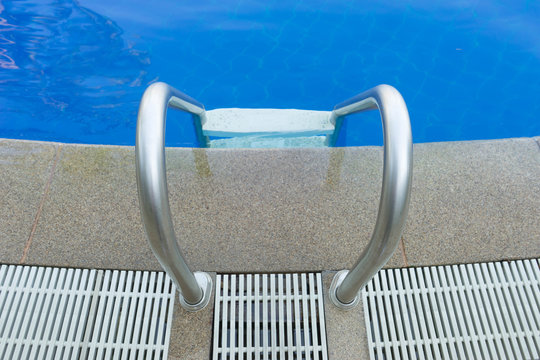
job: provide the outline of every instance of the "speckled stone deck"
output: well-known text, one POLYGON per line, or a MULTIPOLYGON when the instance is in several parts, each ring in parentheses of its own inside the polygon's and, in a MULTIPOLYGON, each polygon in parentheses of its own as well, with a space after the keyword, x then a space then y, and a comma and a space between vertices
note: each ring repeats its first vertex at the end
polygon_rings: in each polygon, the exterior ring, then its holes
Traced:
MULTIPOLYGON (((195 269, 222 272, 301 271, 335 270, 351 266, 367 242, 375 221, 382 170, 382 149, 375 147, 359 148, 256 150, 168 149, 168 178, 172 211, 178 239, 189 263, 195 269)), ((36 142, 3 140, 3 201, 0 210, 5 213, 1 240, 5 244, 0 261, 12 263, 23 259, 27 264, 134 269, 160 269, 146 242, 139 214, 132 147, 74 145, 36 142)), ((540 205, 540 149, 536 139, 524 139, 424 144, 415 144, 413 189, 404 242, 387 266, 425 265, 534 257, 540 255, 539 209, 540 205)))
POLYGON ((467 263, 537 257, 540 253, 540 149, 533 139, 510 139, 504 140, 447 143, 417 144, 415 150, 412 197, 407 224, 404 232, 405 246, 408 264, 412 266, 467 263))
POLYGON ((48 190, 47 186, 50 179, 58 146, 56 144, 22 141, 0 140, 0 262, 16 264, 25 259, 27 251, 28 239, 32 237, 37 227, 36 221, 41 211, 41 207, 48 190))

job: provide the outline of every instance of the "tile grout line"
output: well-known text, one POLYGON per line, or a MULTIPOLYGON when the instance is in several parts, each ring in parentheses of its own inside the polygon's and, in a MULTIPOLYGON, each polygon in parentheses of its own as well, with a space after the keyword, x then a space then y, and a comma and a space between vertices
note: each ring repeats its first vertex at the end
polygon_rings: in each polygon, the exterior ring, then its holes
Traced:
POLYGON ((405 247, 403 235, 400 239, 400 245, 402 257, 402 259, 405 265, 405 267, 409 267, 409 266, 405 250, 405 247))
POLYGON ((49 194, 50 188, 55 171, 59 158, 62 147, 60 144, 57 149, 54 161, 49 177, 47 181, 46 187, 38 208, 32 227, 29 237, 25 245, 22 256, 18 264, 22 264, 26 261, 27 255, 33 239, 45 201, 49 194))

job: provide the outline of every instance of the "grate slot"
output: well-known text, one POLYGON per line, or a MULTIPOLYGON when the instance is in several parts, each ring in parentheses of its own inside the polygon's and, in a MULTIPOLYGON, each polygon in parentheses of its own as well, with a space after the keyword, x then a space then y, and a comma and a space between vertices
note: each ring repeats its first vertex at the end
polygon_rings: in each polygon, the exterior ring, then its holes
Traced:
POLYGON ((216 360, 221 359, 313 359, 327 360, 326 336, 324 324, 322 281, 321 274, 258 274, 236 275, 224 274, 217 275, 214 320, 214 332, 212 358, 216 360))
POLYGON ((382 269, 364 288, 362 294, 370 355, 370 359, 388 359, 392 358, 409 359, 460 359, 464 358, 485 359, 538 359, 540 354, 540 260, 535 259, 505 262, 399 269, 382 269))
POLYGON ((279 323, 278 329, 279 339, 279 359, 285 359, 285 347, 287 346, 285 334, 287 331, 285 328, 285 319, 287 315, 285 312, 284 294, 283 289, 284 281, 283 274, 278 274, 278 296, 279 302, 278 300, 279 323))
POLYGON ((165 359, 167 355, 175 290, 169 278, 163 272, 142 272, 75 269, 6 265, 0 265, 0 359, 126 359, 130 356, 149 359, 165 359))
POLYGON ((294 351, 293 346, 294 330, 294 326, 292 306, 291 278, 291 274, 285 274, 285 286, 286 300, 287 316, 286 320, 287 334, 287 355, 289 359, 293 359, 294 351))

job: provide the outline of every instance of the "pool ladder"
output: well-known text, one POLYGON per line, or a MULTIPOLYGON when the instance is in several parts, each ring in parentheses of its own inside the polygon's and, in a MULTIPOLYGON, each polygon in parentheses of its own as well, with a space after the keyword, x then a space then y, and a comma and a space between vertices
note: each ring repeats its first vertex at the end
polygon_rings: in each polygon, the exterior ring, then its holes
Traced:
POLYGON ((335 106, 332 112, 297 110, 255 109, 220 109, 206 111, 203 105, 190 97, 162 82, 149 85, 144 94, 139 107, 136 140, 136 170, 141 214, 151 248, 164 269, 174 282, 178 290, 181 306, 190 311, 200 310, 208 304, 212 288, 212 278, 205 272, 191 272, 178 246, 171 217, 166 176, 165 153, 165 138, 166 118, 168 106, 192 114, 198 141, 202 147, 212 147, 211 136, 236 138, 254 136, 260 137, 271 136, 317 137, 326 147, 335 145, 343 119, 347 115, 367 110, 379 109, 383 125, 384 149, 383 181, 376 224, 370 241, 351 270, 343 270, 336 273, 331 284, 329 296, 333 304, 345 310, 356 306, 360 298, 359 291, 388 261, 397 247, 403 230, 409 203, 412 175, 412 137, 409 117, 406 105, 400 93, 392 86, 379 85, 335 106))

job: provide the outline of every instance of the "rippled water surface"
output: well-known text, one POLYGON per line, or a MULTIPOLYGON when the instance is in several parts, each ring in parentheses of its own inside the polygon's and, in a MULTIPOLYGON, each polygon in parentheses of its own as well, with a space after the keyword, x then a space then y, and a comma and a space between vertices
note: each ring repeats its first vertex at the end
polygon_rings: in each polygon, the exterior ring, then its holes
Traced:
MULTIPOLYGON (((402 93, 410 109, 414 142, 480 139, 540 135, 540 2, 523 0, 501 1, 420 0, 404 1, 243 1, 239 0, 203 1, 128 0, 38 1, 0 0, 0 137, 87 143, 133 144, 138 103, 146 86, 156 80, 164 81, 194 97, 210 109, 222 107, 260 107, 329 110, 337 103, 380 83, 392 84, 402 93)), ((349 117, 340 141, 341 145, 379 144, 381 140, 379 120, 375 112, 349 117)), ((168 130, 169 145, 192 146, 195 140, 188 118, 171 112, 168 130)))

